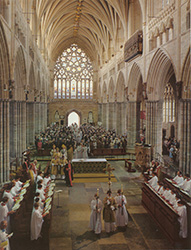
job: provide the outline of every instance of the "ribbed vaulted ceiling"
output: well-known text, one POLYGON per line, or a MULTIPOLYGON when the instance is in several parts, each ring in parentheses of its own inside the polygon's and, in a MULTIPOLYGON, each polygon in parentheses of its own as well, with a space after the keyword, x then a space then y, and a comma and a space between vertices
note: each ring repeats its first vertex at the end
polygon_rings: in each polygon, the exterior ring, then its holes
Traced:
POLYGON ((98 54, 101 58, 102 53, 105 53, 107 59, 107 54, 110 49, 116 50, 119 42, 119 40, 126 38, 127 34, 127 30, 128 0, 34 0, 30 2, 32 7, 36 12, 37 18, 41 32, 42 38, 52 60, 56 60, 57 56, 72 43, 76 42, 94 61, 98 54), (120 35, 118 32, 120 26, 120 35))

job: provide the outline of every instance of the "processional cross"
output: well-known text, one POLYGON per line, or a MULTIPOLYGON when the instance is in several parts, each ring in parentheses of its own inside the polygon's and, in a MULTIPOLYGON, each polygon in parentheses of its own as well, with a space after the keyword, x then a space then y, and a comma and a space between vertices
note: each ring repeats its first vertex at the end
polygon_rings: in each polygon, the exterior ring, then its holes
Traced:
POLYGON ((108 182, 110 192, 111 190, 111 183, 112 185, 111 178, 111 173, 114 169, 115 171, 115 168, 113 168, 109 165, 111 164, 107 164, 107 167, 103 169, 104 172, 108 172, 108 182))

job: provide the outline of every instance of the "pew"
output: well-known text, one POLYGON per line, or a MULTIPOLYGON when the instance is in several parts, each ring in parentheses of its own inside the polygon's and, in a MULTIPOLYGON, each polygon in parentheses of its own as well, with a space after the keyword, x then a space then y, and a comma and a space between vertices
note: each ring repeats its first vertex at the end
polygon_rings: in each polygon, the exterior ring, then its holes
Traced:
POLYGON ((95 148, 97 149, 92 149, 91 154, 92 152, 93 156, 97 156, 112 155, 125 155, 126 153, 123 148, 95 148))
POLYGON ((164 181, 166 183, 169 185, 170 189, 174 189, 180 193, 183 198, 185 202, 191 202, 191 197, 188 193, 183 190, 177 185, 173 183, 171 179, 165 178, 164 181))
POLYGON ((180 226, 178 220, 179 216, 175 210, 163 199, 152 189, 152 187, 146 183, 144 183, 142 189, 142 203, 145 208, 151 216, 156 223, 161 229, 167 237, 172 243, 175 243, 179 238, 179 232, 180 226))

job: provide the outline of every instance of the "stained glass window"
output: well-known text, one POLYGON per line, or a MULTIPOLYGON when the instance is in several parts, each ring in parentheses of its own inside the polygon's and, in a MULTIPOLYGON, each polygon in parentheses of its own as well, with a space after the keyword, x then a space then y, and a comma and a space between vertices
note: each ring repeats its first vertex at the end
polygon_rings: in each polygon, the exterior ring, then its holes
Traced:
POLYGON ((54 98, 57 99, 93 99, 93 68, 90 59, 86 55, 76 44, 72 44, 71 47, 64 51, 58 58, 55 65, 54 72, 54 98))

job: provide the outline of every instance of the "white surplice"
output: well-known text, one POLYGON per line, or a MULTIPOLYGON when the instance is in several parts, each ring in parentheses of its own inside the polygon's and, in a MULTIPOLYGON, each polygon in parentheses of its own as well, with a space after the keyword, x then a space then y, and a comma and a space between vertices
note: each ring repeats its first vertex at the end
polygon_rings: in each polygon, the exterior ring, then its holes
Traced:
POLYGON ((43 218, 41 213, 39 209, 34 209, 32 213, 31 220, 31 240, 36 240, 38 239, 40 235, 43 222, 43 218))
POLYGON ((102 229, 101 217, 101 213, 103 206, 103 205, 100 199, 97 200, 95 199, 91 201, 91 210, 90 221, 90 225, 89 225, 92 230, 94 230, 95 234, 100 234, 102 229), (97 205, 97 209, 96 207, 97 205))
POLYGON ((127 225, 128 223, 128 215, 125 204, 127 203, 126 198, 124 195, 120 195, 115 197, 115 200, 117 204, 116 217, 116 226, 118 226, 122 227, 127 225), (120 205, 122 205, 122 207, 117 207, 120 205))
POLYGON ((182 238, 186 238, 187 236, 187 210, 185 205, 178 205, 177 210, 178 213, 180 217, 179 216, 178 220, 180 223, 180 227, 179 236, 182 238))

